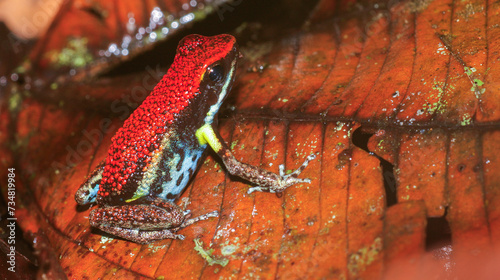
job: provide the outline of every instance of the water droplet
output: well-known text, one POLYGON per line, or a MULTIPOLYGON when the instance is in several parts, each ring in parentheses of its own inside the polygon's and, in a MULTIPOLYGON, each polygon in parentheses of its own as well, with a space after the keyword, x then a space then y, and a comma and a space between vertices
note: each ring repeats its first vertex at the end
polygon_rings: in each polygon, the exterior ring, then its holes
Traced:
POLYGON ((194 21, 194 14, 192 13, 190 13, 186 15, 182 17, 181 16, 180 22, 181 24, 185 24, 192 21, 193 19, 194 21))
POLYGON ((16 73, 11 74, 11 77, 10 77, 12 81, 16 82, 19 78, 18 74, 16 73))
POLYGON ((111 43, 113 44, 110 44, 108 48, 108 52, 113 53, 117 50, 117 45, 115 43, 111 43))
POLYGON ((157 36, 157 34, 155 33, 151 33, 149 36, 150 40, 154 42, 156 40, 157 36))

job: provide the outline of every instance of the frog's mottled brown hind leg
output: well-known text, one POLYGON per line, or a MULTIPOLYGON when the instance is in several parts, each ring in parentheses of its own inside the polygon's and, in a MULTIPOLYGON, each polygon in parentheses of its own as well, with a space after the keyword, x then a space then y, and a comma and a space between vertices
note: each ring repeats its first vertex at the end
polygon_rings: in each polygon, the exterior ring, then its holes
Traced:
POLYGON ((179 226, 174 228, 159 230, 142 230, 138 229, 122 228, 105 224, 92 224, 97 228, 103 231, 122 238, 141 244, 147 244, 156 241, 169 238, 170 239, 176 239, 183 240, 186 238, 182 235, 173 233, 183 228, 202 220, 205 220, 211 217, 217 217, 219 212, 215 211, 191 219, 187 219, 179 226))
POLYGON ((154 241, 167 238, 178 239, 184 239, 184 236, 173 233, 174 231, 210 217, 216 217, 218 213, 214 212, 191 219, 187 219, 185 214, 180 207, 171 202, 157 199, 147 204, 129 204, 117 206, 110 206, 102 207, 92 210, 89 217, 90 225, 106 232, 141 244, 145 244, 154 241))
POLYGON ((138 243, 145 244, 159 239, 172 238, 183 239, 184 237, 180 235, 173 234, 171 230, 181 225, 184 219, 184 213, 178 206, 170 202, 157 199, 150 204, 129 204, 117 206, 110 206, 102 207, 92 210, 89 217, 91 226, 98 228, 103 231, 138 243))
POLYGON ((184 240, 185 236, 178 234, 174 234, 170 229, 147 231, 136 229, 121 228, 115 227, 108 225, 100 224, 102 225, 95 225, 95 227, 99 229, 112 235, 120 237, 134 242, 140 244, 148 244, 152 242, 164 239, 177 239, 184 240))

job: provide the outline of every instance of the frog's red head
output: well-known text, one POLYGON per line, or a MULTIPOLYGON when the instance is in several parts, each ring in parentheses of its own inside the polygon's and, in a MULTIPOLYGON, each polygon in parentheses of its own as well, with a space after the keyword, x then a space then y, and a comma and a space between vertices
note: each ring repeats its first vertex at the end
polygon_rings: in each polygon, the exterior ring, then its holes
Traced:
POLYGON ((184 75, 192 76, 191 80, 196 82, 202 80, 207 69, 210 65, 225 58, 235 49, 236 41, 233 36, 226 34, 219 35, 211 37, 207 37, 195 34, 193 35, 189 35, 182 39, 177 48, 177 55, 171 68, 179 69, 184 75))
POLYGON ((185 58, 187 57, 196 60, 200 62, 207 62, 208 64, 222 58, 229 53, 234 46, 236 42, 234 37, 230 35, 226 34, 219 35, 211 37, 206 37, 201 35, 193 34, 185 37, 179 42, 177 50, 178 55, 185 58))
POLYGON ((154 90, 153 94, 165 94, 169 96, 176 95, 179 109, 174 111, 179 112, 187 106, 194 97, 201 93, 207 96, 204 103, 217 105, 208 114, 212 116, 216 113, 227 93, 232 82, 236 65, 236 61, 240 54, 237 48, 236 41, 233 36, 227 34, 217 35, 218 36, 207 37, 200 35, 189 35, 182 39, 177 48, 177 54, 172 65, 167 74, 154 90))
MULTIPOLYGON (((234 36, 224 34, 211 37, 192 35, 185 37, 179 44, 176 57, 167 73, 145 100, 124 123, 123 127, 113 137, 104 169, 98 199, 103 203, 110 194, 124 200, 131 199, 135 188, 124 186, 132 184, 139 184, 143 179, 143 175, 150 162, 154 162, 153 155, 161 149, 160 144, 164 134, 173 126, 200 126, 204 123, 211 123, 230 87, 234 77, 237 59, 239 55, 234 36)), ((141 195, 140 191, 134 195, 135 199, 141 195)))
POLYGON ((182 39, 177 48, 177 54, 168 72, 156 87, 151 95, 159 95, 169 99, 167 106, 172 113, 172 117, 183 110, 189 103, 189 101, 201 91, 200 86, 206 72, 210 70, 210 66, 216 62, 226 60, 227 56, 232 56, 237 53, 236 46, 236 41, 234 37, 226 34, 209 37, 198 35, 189 35, 182 39))

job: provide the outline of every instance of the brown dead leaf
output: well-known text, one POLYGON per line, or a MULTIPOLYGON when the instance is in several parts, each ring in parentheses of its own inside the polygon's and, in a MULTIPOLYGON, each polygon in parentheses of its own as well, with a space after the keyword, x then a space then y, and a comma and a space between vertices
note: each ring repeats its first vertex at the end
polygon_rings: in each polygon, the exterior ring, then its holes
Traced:
MULTIPOLYGON (((142 246, 108 236, 89 227, 87 209, 77 209, 73 196, 85 177, 105 156, 113 133, 145 96, 140 90, 149 89, 161 71, 152 67, 144 72, 100 78, 96 73, 123 61, 106 60, 97 68, 90 67, 88 79, 64 78, 52 95, 47 87, 36 88, 36 99, 22 95, 21 84, 10 83, 8 99, 2 98, 3 118, 9 121, 1 126, 3 169, 15 165, 23 187, 18 189, 17 198, 24 209, 18 213, 18 221, 25 230, 43 227, 60 258, 61 265, 70 278, 114 278, 118 275, 139 278, 245 278, 320 279, 387 279, 445 277, 477 275, 486 277, 500 275, 496 263, 500 255, 500 174, 499 89, 496 72, 499 53, 497 49, 500 4, 492 1, 344 1, 322 0, 311 7, 300 27, 278 32, 270 22, 244 25, 240 28, 252 30, 255 38, 238 37, 246 57, 226 107, 221 114, 220 131, 238 159, 276 172, 279 164, 285 163, 287 169, 295 169, 311 152, 319 155, 302 174, 313 182, 287 189, 281 197, 266 193, 247 194, 248 184, 229 177, 214 155, 210 153, 180 200, 189 199, 194 216, 219 209, 221 218, 207 220, 182 230, 187 240, 165 240, 142 246), (194 238, 200 238, 214 256, 230 260, 227 266, 209 266, 194 249, 194 238), (20 104, 13 107, 16 96, 22 96, 20 104)), ((142 7, 122 5, 106 18, 93 5, 77 12, 61 12, 59 19, 85 13, 82 30, 95 31, 95 23, 123 26, 129 11, 137 9, 151 11, 154 5, 147 3, 142 7)), ((64 45, 65 38, 75 35, 70 28, 55 25, 62 33, 49 33, 32 52, 33 76, 62 77, 42 59, 48 51, 64 45)), ((124 34, 110 31, 123 30, 115 26, 89 37, 93 50, 108 46, 124 34)), ((147 23, 147 13, 137 13, 142 24, 147 23)), ((289 9, 298 2, 282 1, 283 7, 289 9)), ((146 48, 136 51, 147 56, 146 48)))

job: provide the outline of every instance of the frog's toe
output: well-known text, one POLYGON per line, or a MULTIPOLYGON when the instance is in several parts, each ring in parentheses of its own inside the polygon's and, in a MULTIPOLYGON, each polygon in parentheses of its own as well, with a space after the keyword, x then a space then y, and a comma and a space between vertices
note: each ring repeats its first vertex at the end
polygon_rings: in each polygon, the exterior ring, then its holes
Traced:
POLYGON ((279 166, 279 172, 281 177, 284 178, 292 177, 296 177, 301 174, 304 169, 308 166, 309 162, 315 159, 316 158, 316 154, 312 154, 308 156, 301 166, 292 172, 288 174, 286 174, 284 165, 283 164, 279 166))
POLYGON ((267 187, 256 186, 254 187, 250 187, 247 192, 247 194, 250 194, 257 191, 258 192, 275 192, 271 190, 267 187))
POLYGON ((314 160, 317 156, 314 154, 310 154, 306 159, 302 165, 290 174, 285 174, 285 170, 284 165, 280 165, 279 169, 280 173, 281 179, 279 186, 278 186, 271 188, 270 192, 281 192, 285 190, 287 188, 295 184, 304 183, 311 183, 311 180, 308 178, 297 178, 308 165, 310 161, 314 160))
POLYGON ((311 183, 311 179, 307 178, 294 178, 294 183, 311 183))
POLYGON ((184 235, 176 234, 175 237, 176 239, 183 240, 185 239, 185 236, 184 235))
POLYGON ((203 215, 198 216, 194 218, 186 219, 184 221, 178 228, 179 229, 186 227, 195 223, 199 221, 206 220, 209 218, 218 217, 219 215, 218 211, 214 211, 203 215))
POLYGON ((309 183, 312 181, 308 178, 298 178, 287 175, 287 177, 284 177, 282 180, 282 186, 279 187, 280 191, 282 191, 287 188, 296 184, 305 183, 309 183))

